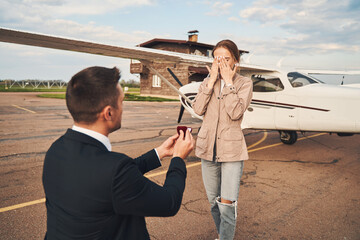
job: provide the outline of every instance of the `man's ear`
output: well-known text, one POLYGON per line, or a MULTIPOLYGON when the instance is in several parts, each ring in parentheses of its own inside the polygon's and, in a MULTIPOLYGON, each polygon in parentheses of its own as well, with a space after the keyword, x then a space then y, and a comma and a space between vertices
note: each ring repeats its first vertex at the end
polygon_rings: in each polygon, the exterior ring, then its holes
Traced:
POLYGON ((113 110, 111 106, 106 106, 101 113, 103 116, 104 120, 109 121, 111 121, 112 120, 113 110))

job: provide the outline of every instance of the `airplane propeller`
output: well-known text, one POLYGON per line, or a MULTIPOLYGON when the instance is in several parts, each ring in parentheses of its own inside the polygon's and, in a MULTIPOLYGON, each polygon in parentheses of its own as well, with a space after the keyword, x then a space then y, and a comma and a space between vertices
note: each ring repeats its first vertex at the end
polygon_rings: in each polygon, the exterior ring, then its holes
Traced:
POLYGON ((182 104, 181 106, 178 119, 178 123, 180 123, 183 115, 183 113, 185 109, 182 104))
MULTIPOLYGON (((177 77, 172 71, 170 68, 167 68, 168 71, 179 85, 182 87, 183 85, 179 79, 177 77)), ((181 104, 180 110, 178 118, 178 123, 180 123, 185 109, 183 105, 181 104)))

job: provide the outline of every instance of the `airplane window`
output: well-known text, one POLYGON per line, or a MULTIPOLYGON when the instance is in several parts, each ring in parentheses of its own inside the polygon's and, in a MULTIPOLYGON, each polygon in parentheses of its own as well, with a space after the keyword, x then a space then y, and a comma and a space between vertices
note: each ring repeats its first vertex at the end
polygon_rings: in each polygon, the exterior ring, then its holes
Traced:
POLYGON ((284 89, 284 87, 280 79, 277 77, 262 75, 252 75, 251 80, 252 78, 253 84, 253 91, 256 92, 273 92, 280 91, 284 89))
POLYGON ((289 72, 287 76, 288 76, 288 80, 289 80, 291 84, 294 88, 299 87, 305 86, 311 84, 319 83, 319 81, 317 81, 313 78, 309 76, 302 74, 298 72, 289 72))

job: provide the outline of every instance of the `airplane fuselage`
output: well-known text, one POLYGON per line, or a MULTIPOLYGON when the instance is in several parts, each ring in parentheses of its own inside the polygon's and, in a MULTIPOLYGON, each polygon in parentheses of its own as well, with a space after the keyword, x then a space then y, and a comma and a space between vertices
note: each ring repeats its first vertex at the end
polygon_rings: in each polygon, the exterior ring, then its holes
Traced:
MULTIPOLYGON (((254 86, 252 102, 244 114, 244 119, 242 123, 242 128, 255 129, 282 130, 293 131, 309 131, 343 133, 360 133, 360 113, 359 109, 360 99, 360 88, 330 85, 321 82, 306 75, 295 72, 277 72, 265 73, 252 71, 241 73, 252 79, 254 86)), ((191 99, 195 97, 201 83, 196 82, 183 86, 180 90, 191 99)), ((203 118, 195 114, 190 105, 182 100, 183 107, 194 117, 201 119, 203 118)))

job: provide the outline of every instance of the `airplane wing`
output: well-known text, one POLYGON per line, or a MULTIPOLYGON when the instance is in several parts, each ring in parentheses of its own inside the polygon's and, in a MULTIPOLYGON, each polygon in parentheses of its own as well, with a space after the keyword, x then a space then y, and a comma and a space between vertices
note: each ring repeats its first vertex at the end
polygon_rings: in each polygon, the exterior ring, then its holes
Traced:
POLYGON ((296 69, 300 72, 307 74, 311 74, 326 75, 356 75, 360 74, 360 70, 343 71, 329 70, 317 70, 311 69, 313 70, 305 69, 296 69))
POLYGON ((262 72, 265 73, 277 71, 277 69, 273 68, 264 67, 256 65, 250 64, 240 63, 240 69, 243 71, 256 71, 258 73, 262 72))
MULTIPOLYGON (((207 65, 211 65, 213 59, 208 57, 190 54, 180 53, 162 50, 139 47, 129 47, 115 46, 97 43, 81 40, 71 39, 62 37, 46 35, 37 33, 27 32, 3 28, 0 28, 0 41, 5 42, 26 45, 49 48, 94 54, 115 57, 131 59, 135 59, 145 63, 159 62, 180 63, 196 67, 204 67, 207 65)), ((269 68, 265 68, 260 66, 240 63, 240 69, 248 71, 259 71, 270 72, 275 70, 269 68)))
POLYGON ((139 47, 128 47, 114 46, 85 41, 66 38, 35 33, 19 31, 10 29, 0 28, 0 41, 4 42, 49 48, 94 54, 115 57, 131 59, 136 59, 140 61, 155 62, 166 62, 186 64, 199 67, 207 64, 211 64, 213 60, 210 58, 204 56, 192 55, 161 50, 139 47))

